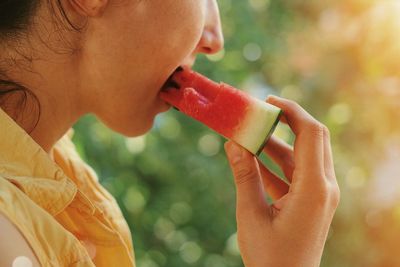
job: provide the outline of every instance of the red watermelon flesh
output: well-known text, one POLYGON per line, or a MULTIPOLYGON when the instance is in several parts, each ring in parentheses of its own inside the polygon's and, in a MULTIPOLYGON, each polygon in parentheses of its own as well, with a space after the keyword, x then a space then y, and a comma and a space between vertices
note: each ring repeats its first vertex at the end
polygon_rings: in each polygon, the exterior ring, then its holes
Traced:
POLYGON ((276 126, 280 113, 280 109, 252 97, 244 92, 224 83, 217 83, 198 73, 189 69, 184 69, 175 72, 171 79, 178 85, 177 88, 168 88, 161 92, 161 98, 175 107, 185 114, 205 124, 212 129, 229 139, 233 139, 254 154, 258 154, 276 126))

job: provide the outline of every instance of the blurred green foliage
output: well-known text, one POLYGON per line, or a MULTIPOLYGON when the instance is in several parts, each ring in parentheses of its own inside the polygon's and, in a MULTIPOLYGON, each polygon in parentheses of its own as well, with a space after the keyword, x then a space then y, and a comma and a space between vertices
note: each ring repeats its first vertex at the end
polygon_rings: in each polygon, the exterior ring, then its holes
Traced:
MULTIPOLYGON (((330 127, 337 175, 341 187, 342 199, 330 232, 321 267, 369 266, 382 267, 400 266, 400 259, 396 254, 400 240, 400 168, 400 124, 399 120, 400 96, 400 25, 398 1, 360 0, 335 1, 299 0, 219 0, 226 44, 224 51, 212 56, 200 56, 194 68, 215 80, 232 84, 262 98, 269 94, 277 94, 297 101, 318 119, 330 127)), ((176 111, 172 110, 157 117, 154 127, 147 135, 135 138, 125 138, 108 130, 93 117, 84 117, 76 126, 74 140, 81 155, 97 171, 102 183, 117 199, 132 231, 138 267, 174 266, 205 266, 209 267, 242 266, 235 235, 235 190, 230 171, 223 152, 223 138, 176 111)), ((275 134, 291 143, 294 139, 287 127, 280 125, 275 134)), ((278 170, 268 159, 263 159, 271 169, 278 170)))

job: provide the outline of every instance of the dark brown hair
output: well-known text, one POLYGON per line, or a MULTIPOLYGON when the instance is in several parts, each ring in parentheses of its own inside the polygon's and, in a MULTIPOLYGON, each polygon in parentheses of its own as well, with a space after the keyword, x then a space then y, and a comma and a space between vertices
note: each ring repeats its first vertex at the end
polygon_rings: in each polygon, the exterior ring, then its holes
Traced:
MULTIPOLYGON (((0 53, 0 107, 6 111, 9 111, 9 115, 17 122, 25 121, 24 114, 37 114, 35 121, 28 124, 32 125, 26 132, 32 132, 39 121, 40 115, 40 103, 38 99, 32 91, 20 82, 10 79, 7 74, 7 67, 11 64, 17 66, 22 62, 8 58, 4 58, 0 53), (33 100, 28 105, 28 98, 33 100)), ((0 0, 0 52, 3 53, 4 49, 13 49, 28 33, 35 14, 40 3, 40 0, 0 0)), ((57 10, 63 20, 74 30, 79 31, 80 29, 72 24, 65 12, 62 5, 61 0, 47 0, 50 7, 55 11, 57 10), (53 1, 56 1, 55 6, 53 1)), ((32 58, 25 54, 21 56, 28 62, 33 60, 32 58)), ((52 12, 53 15, 58 12, 52 12)))

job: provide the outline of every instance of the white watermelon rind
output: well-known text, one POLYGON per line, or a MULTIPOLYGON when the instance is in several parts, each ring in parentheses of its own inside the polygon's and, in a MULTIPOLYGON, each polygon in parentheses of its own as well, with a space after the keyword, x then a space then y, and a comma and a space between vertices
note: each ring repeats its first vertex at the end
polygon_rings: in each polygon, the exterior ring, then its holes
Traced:
POLYGON ((279 121, 280 115, 281 117, 282 110, 277 107, 262 101, 258 99, 252 98, 251 102, 244 118, 241 122, 235 133, 231 138, 233 140, 253 154, 257 156, 261 153, 266 143, 274 131, 279 121))
POLYGON ((258 150, 255 154, 257 156, 261 155, 260 154, 263 150, 265 146, 275 130, 278 124, 279 124, 280 118, 282 116, 283 112, 281 109, 278 113, 276 118, 273 124, 267 134, 264 141, 260 146, 258 150))

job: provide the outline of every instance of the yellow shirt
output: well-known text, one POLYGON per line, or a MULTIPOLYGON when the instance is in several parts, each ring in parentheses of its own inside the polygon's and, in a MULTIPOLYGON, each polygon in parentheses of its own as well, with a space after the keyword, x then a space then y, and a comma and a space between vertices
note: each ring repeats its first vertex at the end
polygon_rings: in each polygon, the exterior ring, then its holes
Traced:
POLYGON ((116 266, 120 267, 134 266, 134 256, 130 231, 115 200, 99 183, 95 172, 79 157, 71 140, 72 130, 58 141, 50 156, 17 124, 0 108, 0 211, 18 228, 32 248, 42 266, 116 266))

